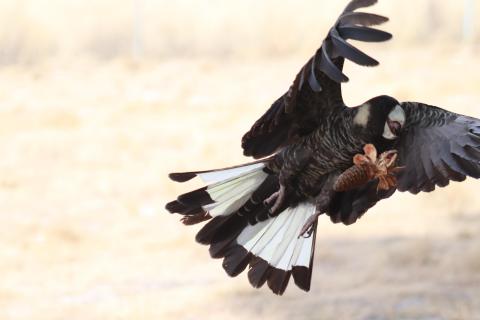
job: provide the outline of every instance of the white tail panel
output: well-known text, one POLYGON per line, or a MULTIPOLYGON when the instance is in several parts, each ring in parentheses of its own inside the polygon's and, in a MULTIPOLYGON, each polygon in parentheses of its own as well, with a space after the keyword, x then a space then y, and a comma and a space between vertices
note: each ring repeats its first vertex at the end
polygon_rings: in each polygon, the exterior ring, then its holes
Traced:
POLYGON ((197 175, 206 183, 210 183, 228 179, 236 177, 264 168, 265 165, 262 163, 257 163, 249 165, 221 170, 201 173, 197 175))
MULTIPOLYGON (((263 171, 264 164, 260 163, 242 167, 207 173, 211 178, 215 172, 215 178, 221 178, 225 180, 217 182, 209 186, 206 191, 214 202, 214 203, 203 207, 212 217, 228 215, 236 211, 244 205, 251 195, 260 185, 266 178, 269 175, 263 171)), ((199 176, 205 175, 204 173, 199 176)))
POLYGON ((308 203, 303 203, 294 208, 289 208, 277 216, 251 226, 246 227, 238 237, 236 242, 248 251, 268 262, 272 266, 276 268, 288 271, 297 266, 310 267, 310 263, 314 238, 313 235, 307 238, 299 237, 302 228, 306 222, 315 212, 315 205, 308 203))

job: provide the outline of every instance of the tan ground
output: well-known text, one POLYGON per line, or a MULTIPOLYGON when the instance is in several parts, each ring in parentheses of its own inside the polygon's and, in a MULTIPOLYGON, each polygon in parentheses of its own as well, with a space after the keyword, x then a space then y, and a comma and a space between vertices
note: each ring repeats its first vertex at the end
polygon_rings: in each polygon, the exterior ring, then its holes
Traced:
MULTIPOLYGON (((321 218, 311 293, 304 293, 292 285, 283 297, 273 296, 268 289, 252 290, 244 274, 232 280, 221 269, 221 262, 210 259, 206 248, 193 242, 198 227, 185 228, 162 208, 178 194, 199 186, 198 181, 178 186, 165 178, 170 171, 221 167, 244 162, 238 140, 275 98, 287 89, 299 68, 316 47, 346 1, 211 0, 99 0, 0 0, 0 216, 0 320, 181 319, 344 319, 348 320, 417 319, 425 320, 480 319, 480 181, 470 181, 417 197, 400 193, 369 212, 358 224, 347 228, 321 218)), ((402 100, 415 100, 431 103, 480 118, 480 57, 478 22, 470 34, 463 32, 463 0, 382 1, 373 11, 389 15, 392 20, 385 28, 395 34, 394 41, 387 44, 362 46, 383 64, 371 70, 346 64, 352 82, 344 87, 347 104, 356 105, 377 94, 390 94, 402 100)), ((475 12, 480 15, 478 0, 475 12)))
MULTIPOLYGON (((122 61, 99 64, 84 63, 3 68, 0 77, 0 197, 2 205, 0 231, 0 319, 255 319, 261 316, 268 319, 480 319, 480 183, 471 180, 434 193, 415 196, 400 194, 376 207, 357 224, 348 228, 331 224, 323 217, 319 231, 312 289, 308 295, 291 286, 283 297, 274 296, 267 289, 253 290, 244 275, 230 280, 223 272, 220 261, 211 260, 206 249, 193 241, 197 227, 187 228, 178 223, 178 217, 167 214, 162 207, 177 194, 200 184, 177 185, 166 180, 169 171, 218 167, 243 162, 239 145, 241 135, 276 96, 286 89, 305 56, 287 59, 269 60, 175 60, 137 65, 122 61)), ((344 89, 348 104, 355 105, 378 93, 392 94, 403 100, 421 100, 480 117, 480 68, 479 51, 429 48, 375 51, 382 63, 380 68, 366 70, 350 66, 346 69, 352 80, 344 89)))

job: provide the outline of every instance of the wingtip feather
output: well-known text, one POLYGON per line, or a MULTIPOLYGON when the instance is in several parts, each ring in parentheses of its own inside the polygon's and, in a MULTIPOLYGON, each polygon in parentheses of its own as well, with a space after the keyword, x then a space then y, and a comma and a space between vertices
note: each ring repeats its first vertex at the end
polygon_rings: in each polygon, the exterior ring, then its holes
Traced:
POLYGON ((361 8, 370 7, 374 5, 379 1, 377 0, 352 0, 346 7, 344 11, 345 12, 351 12, 361 8))
POLYGON ((186 182, 194 178, 198 174, 191 172, 187 172, 185 173, 171 173, 168 175, 170 179, 176 182, 180 182, 181 183, 186 182))

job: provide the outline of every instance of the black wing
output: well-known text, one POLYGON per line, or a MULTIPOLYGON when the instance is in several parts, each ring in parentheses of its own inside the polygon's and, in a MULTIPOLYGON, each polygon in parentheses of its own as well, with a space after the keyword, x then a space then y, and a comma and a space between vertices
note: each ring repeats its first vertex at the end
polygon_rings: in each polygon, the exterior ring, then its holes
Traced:
POLYGON ((350 44, 345 40, 352 39, 367 42, 382 42, 390 39, 392 34, 369 27, 387 22, 388 18, 373 14, 354 11, 360 8, 374 5, 378 0, 353 0, 345 9, 329 32, 322 45, 301 69, 288 91, 276 101, 242 138, 242 146, 245 155, 260 158, 270 155, 280 148, 293 142, 299 137, 308 134, 318 127, 332 109, 344 105, 341 92, 341 83, 350 80, 342 72, 345 57, 346 58, 362 66, 377 66, 378 62, 350 44))
POLYGON ((362 187, 349 191, 336 193, 331 202, 326 215, 330 216, 332 222, 337 223, 342 223, 346 225, 350 225, 354 223, 366 213, 371 208, 381 200, 386 199, 393 195, 396 191, 395 187, 389 190, 377 190, 378 180, 373 180, 362 187))
POLYGON ((409 191, 415 194, 422 191, 427 192, 433 191, 436 186, 443 187, 449 184, 450 180, 457 181, 463 181, 468 176, 480 179, 480 120, 470 117, 452 113, 442 109, 424 104, 407 102, 402 104, 406 114, 406 122, 404 130, 400 138, 398 149, 399 157, 399 166, 406 166, 398 176, 398 191, 409 191))

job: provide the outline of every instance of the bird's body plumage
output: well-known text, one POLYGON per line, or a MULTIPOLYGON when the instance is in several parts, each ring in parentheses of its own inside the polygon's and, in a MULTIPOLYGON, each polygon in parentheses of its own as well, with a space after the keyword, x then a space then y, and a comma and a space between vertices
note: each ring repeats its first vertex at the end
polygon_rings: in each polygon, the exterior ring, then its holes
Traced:
POLYGON ((368 107, 367 104, 356 109, 345 107, 337 107, 325 117, 325 123, 308 134, 300 138, 295 142, 283 148, 273 158, 267 162, 267 167, 279 175, 284 185, 290 187, 298 200, 303 200, 316 196, 321 189, 321 182, 326 175, 333 174, 339 171, 343 171, 351 166, 353 156, 361 151, 364 145, 375 140, 381 151, 385 150, 389 143, 364 129, 361 125, 356 125, 354 120, 357 113, 368 107))
POLYGON ((182 195, 165 206, 169 212, 181 214, 183 223, 189 225, 207 221, 196 237, 196 241, 210 246, 210 255, 215 258, 223 258, 223 267, 229 275, 236 276, 248 267, 249 282, 256 288, 266 283, 275 294, 283 294, 290 278, 303 290, 310 290, 317 221, 318 215, 327 214, 334 223, 352 224, 379 201, 393 195, 397 190, 415 193, 433 191, 436 186, 443 187, 451 181, 462 181, 469 177, 480 178, 480 120, 451 112, 421 103, 407 102, 401 103, 392 97, 379 96, 353 108, 347 107, 342 99, 341 83, 349 80, 342 72, 345 59, 364 66, 378 65, 377 61, 345 41, 351 39, 367 42, 382 42, 391 38, 391 34, 370 27, 389 21, 384 17, 356 10, 376 4, 376 0, 353 0, 339 17, 316 53, 302 68, 287 92, 277 99, 242 138, 244 154, 260 160, 247 164, 224 169, 170 174, 173 181, 184 182, 198 176, 208 183, 206 187, 182 195), (361 176, 352 187, 344 183, 353 179, 343 179, 341 190, 336 189, 340 177, 354 165, 363 149, 373 153, 396 154, 389 166, 375 172, 388 175, 366 180, 359 167, 350 171, 361 176), (399 166, 388 172, 395 159, 399 166))

